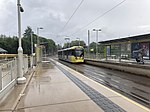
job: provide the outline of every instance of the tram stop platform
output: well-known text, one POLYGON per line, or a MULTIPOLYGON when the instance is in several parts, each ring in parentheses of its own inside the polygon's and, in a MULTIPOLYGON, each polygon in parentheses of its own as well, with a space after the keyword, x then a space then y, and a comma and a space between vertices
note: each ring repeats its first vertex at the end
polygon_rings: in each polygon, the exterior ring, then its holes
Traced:
POLYGON ((118 59, 109 60, 105 60, 93 59, 85 58, 85 63, 88 64, 98 66, 107 68, 121 71, 126 72, 132 73, 134 74, 141 75, 145 76, 150 77, 150 62, 149 60, 145 60, 145 64, 143 64, 135 62, 135 60, 123 60, 119 62, 118 59))
POLYGON ((7 98, 1 103, 0 108, 0 112, 55 112, 150 112, 150 109, 147 108, 110 89, 90 79, 70 68, 55 61, 56 60, 52 60, 48 62, 43 62, 38 65, 34 70, 34 72, 27 76, 27 83, 23 85, 17 85, 7 98))

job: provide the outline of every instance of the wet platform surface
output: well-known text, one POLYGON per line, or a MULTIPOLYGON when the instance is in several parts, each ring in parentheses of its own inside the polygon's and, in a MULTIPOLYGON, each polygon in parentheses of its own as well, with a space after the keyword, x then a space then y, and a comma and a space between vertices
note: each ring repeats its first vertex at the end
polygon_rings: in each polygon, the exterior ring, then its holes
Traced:
MULTIPOLYGON (((123 96, 117 93, 102 85, 97 83, 77 72, 53 60, 52 60, 55 64, 51 62, 47 62, 39 64, 39 66, 35 69, 35 73, 32 78, 25 91, 21 96, 21 98, 17 104, 15 108, 15 110, 11 110, 5 111, 5 107, 1 112, 12 112, 10 111, 17 112, 113 112, 114 107, 113 109, 112 104, 116 107, 122 109, 119 111, 120 110, 114 111, 115 112, 150 112, 150 110, 123 96), (63 71, 64 70, 70 74, 69 76, 74 78, 75 81, 74 81, 66 75, 63 71), (104 104, 102 103, 107 105, 106 110, 102 107, 100 105, 104 104), (77 80, 79 80, 80 84, 85 86, 83 88, 79 86, 77 80), (92 89, 91 93, 87 91, 90 87, 92 89), (102 100, 98 98, 99 93, 101 95, 102 99, 102 100), (95 102, 97 99, 100 104, 99 104, 95 102), (95 90, 97 95, 95 98, 95 90), (60 66, 63 70, 59 69, 60 66), (85 90, 85 87, 89 87, 87 88, 85 90), (109 105, 109 104, 106 103, 112 103, 109 105)), ((1 109, 4 108, 0 106, 1 109)), ((6 102, 9 103, 9 101, 6 102)), ((13 101, 10 102, 13 103, 13 101)))
POLYGON ((99 112, 103 112, 103 110, 98 107, 91 99, 71 81, 57 68, 51 64, 49 63, 43 63, 38 66, 36 73, 33 77, 25 92, 20 101, 17 107, 15 112, 50 112, 48 111, 55 112, 99 112))

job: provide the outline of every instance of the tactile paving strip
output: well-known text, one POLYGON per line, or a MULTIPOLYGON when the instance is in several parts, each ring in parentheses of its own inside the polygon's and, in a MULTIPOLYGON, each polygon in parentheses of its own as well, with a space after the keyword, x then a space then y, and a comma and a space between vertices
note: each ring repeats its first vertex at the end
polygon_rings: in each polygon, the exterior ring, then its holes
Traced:
POLYGON ((56 65, 68 78, 72 81, 85 93, 86 93, 86 95, 90 97, 96 104, 106 112, 126 112, 125 110, 120 107, 104 96, 97 91, 86 84, 76 77, 66 70, 61 67, 57 65, 56 65))

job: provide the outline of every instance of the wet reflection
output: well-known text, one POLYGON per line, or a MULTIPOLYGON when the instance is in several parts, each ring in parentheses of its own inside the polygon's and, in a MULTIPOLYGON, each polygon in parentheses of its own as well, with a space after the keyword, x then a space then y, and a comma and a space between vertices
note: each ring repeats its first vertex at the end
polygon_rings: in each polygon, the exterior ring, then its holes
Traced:
POLYGON ((36 84, 35 84, 38 89, 39 94, 41 91, 41 84, 48 83, 50 83, 51 79, 51 76, 47 75, 50 73, 47 71, 54 68, 54 65, 52 63, 48 62, 49 63, 46 62, 44 63, 40 63, 38 66, 34 77, 35 81, 36 84))
POLYGON ((134 100, 139 100, 137 101, 145 105, 150 108, 150 78, 133 74, 127 73, 122 72, 99 67, 83 64, 72 64, 64 62, 61 62, 64 64, 70 67, 75 70, 80 72, 86 76, 100 83, 110 87, 113 89, 119 90, 120 92, 124 94, 125 92, 128 97, 131 97, 136 99, 134 100))
MULTIPOLYGON (((63 104, 63 102, 70 102, 79 101, 90 100, 83 92, 79 91, 79 87, 78 89, 75 84, 74 84, 66 77, 63 74, 60 70, 50 63, 51 64, 43 63, 37 67, 36 72, 30 82, 27 88, 26 89, 24 97, 23 95, 18 105, 17 110, 16 112, 23 112, 24 110, 27 112, 33 109, 34 112, 39 111, 39 109, 43 107, 44 110, 40 112, 44 112, 46 106, 51 108, 53 107, 49 105, 54 105, 63 104), (38 110, 36 110, 36 107, 38 107, 38 110)), ((71 103, 67 103, 67 105, 69 104, 71 103)), ((83 103, 82 101, 81 104, 83 103)), ((52 109, 51 111, 53 111, 52 109)))

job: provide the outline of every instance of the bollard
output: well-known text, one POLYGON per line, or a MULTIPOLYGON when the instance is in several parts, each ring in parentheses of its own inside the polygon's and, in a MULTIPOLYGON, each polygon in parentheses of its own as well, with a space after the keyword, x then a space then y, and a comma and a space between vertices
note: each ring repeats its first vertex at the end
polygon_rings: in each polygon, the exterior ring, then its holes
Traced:
POLYGON ((3 87, 2 80, 2 69, 0 65, 0 90, 2 90, 2 85, 3 87))

